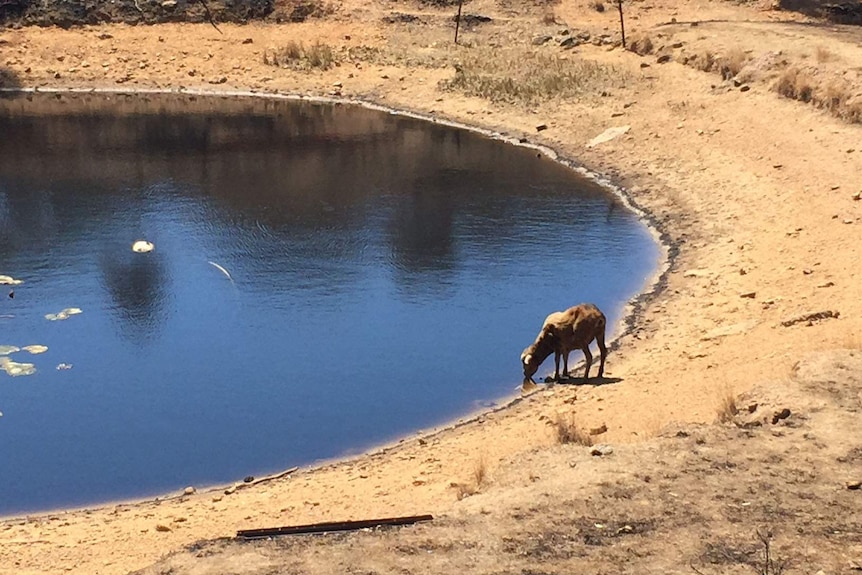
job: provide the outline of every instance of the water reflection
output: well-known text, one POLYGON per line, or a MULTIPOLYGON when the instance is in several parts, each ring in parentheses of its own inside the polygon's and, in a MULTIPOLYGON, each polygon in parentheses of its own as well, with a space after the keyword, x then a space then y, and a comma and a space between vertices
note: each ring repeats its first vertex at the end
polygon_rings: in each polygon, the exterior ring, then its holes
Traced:
POLYGON ((617 208, 598 187, 529 150, 506 146, 469 133, 363 109, 250 99, 87 95, 37 96, 0 101, 0 272, 26 279, 1 311, 15 316, 3 322, 2 344, 44 343, 50 350, 37 358, 36 385, 0 385, 0 449, 0 513, 123 498, 195 484, 227 481, 357 450, 442 421, 510 393, 520 382, 519 355, 549 311, 592 300, 615 322, 622 302, 635 292, 652 269, 656 249, 630 212, 617 208), (72 306, 85 311, 64 322, 46 322, 43 314, 72 306), (153 241, 153 253, 132 253, 133 241, 153 241))

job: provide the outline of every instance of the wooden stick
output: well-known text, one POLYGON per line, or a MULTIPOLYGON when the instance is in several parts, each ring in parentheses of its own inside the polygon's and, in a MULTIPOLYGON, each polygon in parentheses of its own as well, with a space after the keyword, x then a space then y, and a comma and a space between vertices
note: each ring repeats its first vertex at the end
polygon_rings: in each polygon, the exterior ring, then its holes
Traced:
POLYGON ((624 23, 623 10, 623 0, 617 0, 620 18, 621 36, 622 46, 624 50, 626 47, 626 43, 624 23))
POLYGON ((463 0, 459 0, 458 11, 456 17, 456 23, 455 38, 454 43, 457 44, 458 42, 458 34, 460 25, 460 21, 462 12, 462 6, 463 0))
POLYGON ((304 525, 242 530, 237 531, 237 537, 248 539, 271 537, 275 536, 356 530, 380 526, 392 526, 407 525, 423 521, 429 521, 433 519, 433 515, 425 515, 409 516, 379 519, 350 521, 320 523, 304 525))

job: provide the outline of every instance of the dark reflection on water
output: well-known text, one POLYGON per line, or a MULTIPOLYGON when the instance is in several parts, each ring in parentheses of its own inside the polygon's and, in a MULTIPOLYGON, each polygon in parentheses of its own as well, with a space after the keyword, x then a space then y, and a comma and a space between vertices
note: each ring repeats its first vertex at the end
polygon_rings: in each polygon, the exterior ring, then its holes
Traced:
POLYGON ((644 228, 596 186, 529 150, 511 147, 465 132, 362 109, 246 99, 145 98, 88 96, 17 98, 0 102, 0 272, 26 280, 0 304, 0 345, 46 344, 44 355, 13 354, 15 361, 33 361, 39 371, 26 379, 0 376, 0 514, 152 494, 189 485, 228 481, 359 450, 416 429, 434 425, 510 394, 520 383, 519 355, 549 311, 590 300, 607 310, 611 322, 653 269, 658 253, 644 228), (67 307, 81 307, 85 313, 54 323, 43 318, 67 307), (157 249, 145 255, 130 251, 136 239, 152 240, 157 249))

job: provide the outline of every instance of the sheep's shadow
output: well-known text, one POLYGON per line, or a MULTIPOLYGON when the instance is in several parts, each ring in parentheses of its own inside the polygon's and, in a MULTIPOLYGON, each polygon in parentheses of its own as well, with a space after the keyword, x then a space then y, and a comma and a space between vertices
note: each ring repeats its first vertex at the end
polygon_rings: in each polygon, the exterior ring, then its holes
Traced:
POLYGON ((547 381, 546 383, 554 385, 572 385, 576 386, 581 385, 591 385, 598 386, 614 384, 623 381, 623 379, 618 377, 592 377, 588 378, 582 377, 574 377, 570 376, 556 381, 547 381))

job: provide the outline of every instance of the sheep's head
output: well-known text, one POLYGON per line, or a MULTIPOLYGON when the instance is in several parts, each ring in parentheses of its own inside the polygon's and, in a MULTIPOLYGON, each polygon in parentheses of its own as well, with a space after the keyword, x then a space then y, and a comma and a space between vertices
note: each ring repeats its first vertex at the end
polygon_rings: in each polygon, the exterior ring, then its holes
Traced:
POLYGON ((521 357, 521 361, 525 380, 533 381, 532 376, 537 372, 539 367, 544 361, 554 350, 558 343, 558 339, 553 328, 549 326, 545 326, 536 341, 522 352, 521 357))
POLYGON ((537 371, 540 364, 535 355, 535 345, 531 345, 525 349, 521 355, 521 362, 523 367, 524 379, 532 381, 532 377, 537 371))

